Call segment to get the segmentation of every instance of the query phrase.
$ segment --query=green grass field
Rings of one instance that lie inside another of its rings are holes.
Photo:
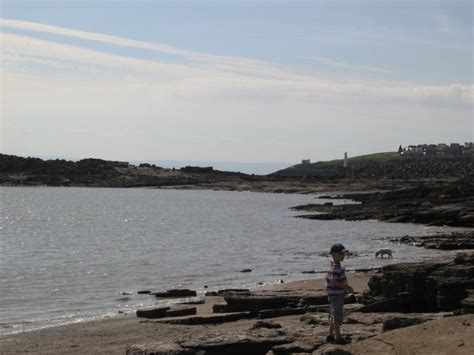
[[[349,162],[353,161],[376,160],[381,160],[385,161],[392,160],[401,159],[397,152],[381,152],[353,157],[349,157]],[[320,167],[338,165],[342,165],[344,159],[335,159],[337,160],[325,161],[321,161],[310,164],[315,167]]]
[[[473,158],[469,156],[424,156],[419,157],[415,156],[409,157],[403,157],[398,154],[398,152],[379,152],[370,154],[352,157],[349,157],[349,166],[351,163],[360,163],[372,161],[384,162],[397,161],[403,161],[405,162],[417,160],[421,160],[426,161],[426,160],[439,161],[446,160],[444,161],[457,160],[469,160]],[[309,165],[304,165],[300,164],[293,166],[299,168],[305,167],[310,169],[319,168],[331,167],[336,166],[342,166],[343,162],[343,159],[334,159],[336,160],[325,161],[321,161],[313,163]]]

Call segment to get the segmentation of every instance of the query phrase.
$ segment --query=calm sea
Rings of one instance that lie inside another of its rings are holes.
[[[393,261],[374,260],[373,252],[389,243],[382,238],[390,236],[417,235],[450,230],[446,228],[404,224],[391,224],[375,222],[316,221],[293,218],[297,213],[289,210],[290,206],[315,202],[315,197],[308,195],[252,193],[247,192],[184,191],[151,189],[119,189],[24,187],[0,187],[0,334],[4,334],[93,319],[131,312],[140,306],[159,304],[152,296],[132,294],[137,290],[148,289],[157,291],[180,287],[202,291],[228,287],[256,287],[259,282],[274,283],[281,279],[285,282],[311,277],[301,271],[325,269],[329,261],[325,253],[333,242],[342,242],[359,256],[346,259],[345,268],[376,266]],[[425,258],[441,253],[414,247],[389,244],[395,250],[393,262]],[[251,273],[240,273],[243,268],[253,269]]]

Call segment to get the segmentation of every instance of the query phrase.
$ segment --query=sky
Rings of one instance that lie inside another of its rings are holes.
[[[474,141],[473,1],[396,0],[348,1],[86,1],[74,0],[52,1],[0,0],[1,72],[0,151],[5,154],[79,158],[91,157],[118,160],[164,160],[295,163],[307,157],[313,161],[341,158],[346,151],[350,156],[397,149],[399,145]]]

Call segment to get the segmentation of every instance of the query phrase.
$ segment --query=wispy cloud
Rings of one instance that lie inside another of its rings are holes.
[[[468,55],[472,56],[472,46],[471,42],[453,41],[434,40],[432,34],[433,30],[449,34],[464,34],[468,31],[472,31],[472,28],[461,29],[454,24],[450,18],[443,14],[436,14],[432,16],[437,28],[427,30],[423,30],[418,28],[414,29],[403,27],[381,27],[363,28],[348,26],[341,26],[335,27],[327,26],[322,28],[316,33],[301,34],[301,37],[310,41],[357,47],[365,47],[384,46],[388,44],[407,45],[415,45],[423,47],[444,49],[458,52],[464,55]]]
[[[268,74],[269,69],[265,69],[266,63],[262,61],[254,60],[246,58],[226,56],[218,56],[205,53],[181,49],[164,44],[147,42],[103,34],[76,30],[26,21],[14,20],[10,19],[0,18],[0,26],[6,28],[36,32],[40,32],[92,41],[100,42],[125,47],[144,49],[177,56],[183,57],[190,61],[213,66],[227,70],[236,70],[240,71],[258,68],[263,69],[261,74]],[[277,66],[273,64],[272,68]]]
[[[366,71],[380,73],[389,73],[389,70],[377,67],[371,66],[360,65],[352,64],[341,61],[323,57],[308,56],[310,57],[303,57],[306,59],[322,63],[322,64],[345,69],[361,71]]]
[[[132,40],[125,38],[75,30],[23,21],[3,19],[1,23],[4,27],[26,30],[32,32],[47,32],[62,36],[102,42],[115,45],[146,49],[182,56],[187,60],[180,63],[140,59],[89,49],[81,46],[40,39],[25,35],[2,33],[3,70],[31,71],[38,75],[51,75],[51,71],[32,69],[35,64],[63,69],[61,76],[74,75],[79,71],[87,71],[101,74],[111,80],[124,79],[137,80],[163,86],[168,85],[169,90],[175,89],[179,92],[201,97],[203,88],[217,97],[234,95],[235,98],[276,100],[319,100],[332,99],[340,101],[363,100],[399,100],[409,103],[455,105],[473,103],[473,85],[459,84],[431,86],[387,81],[338,79],[323,76],[317,73],[267,62],[237,57],[220,56],[184,50],[161,44]],[[322,57],[312,58],[328,65],[349,69],[385,73],[385,69],[361,65],[355,65]],[[78,82],[86,81],[83,76],[77,75]],[[94,75],[89,79],[95,81],[102,77]],[[120,72],[120,68],[127,70]]]

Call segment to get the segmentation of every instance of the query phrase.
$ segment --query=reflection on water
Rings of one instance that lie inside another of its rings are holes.
[[[0,291],[0,333],[54,324],[59,324],[109,315],[156,303],[152,296],[131,294],[127,298],[119,297],[122,291],[134,292],[143,289],[163,290],[175,287],[186,287],[204,291],[204,284],[210,289],[229,287],[254,287],[260,282],[290,281],[309,277],[301,271],[325,269],[329,260],[325,253],[333,242],[340,242],[359,256],[345,260],[348,268],[375,266],[403,260],[414,260],[442,253],[403,245],[390,245],[394,252],[394,260],[375,260],[373,252],[388,243],[382,237],[421,234],[449,229],[416,225],[369,222],[321,221],[291,218],[298,213],[288,210],[292,206],[315,202],[315,196],[239,192],[185,191],[142,189],[51,188],[45,187],[28,188],[0,187]],[[242,268],[252,268],[252,273],[240,273]]]

